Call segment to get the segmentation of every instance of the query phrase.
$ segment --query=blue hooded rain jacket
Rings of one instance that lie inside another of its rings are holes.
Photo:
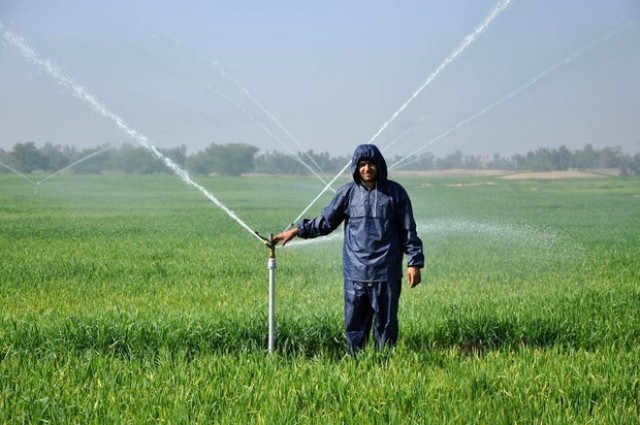
[[[299,238],[313,238],[329,234],[344,222],[343,269],[344,279],[362,282],[389,282],[401,279],[403,274],[402,268],[403,254],[407,254],[407,266],[424,267],[423,243],[417,235],[411,202],[405,190],[400,184],[387,179],[387,166],[384,158],[378,148],[371,144],[357,145],[351,164],[351,170],[354,181],[339,188],[331,203],[323,210],[321,215],[312,220],[305,219],[298,224]],[[359,181],[358,162],[363,159],[371,159],[377,167],[377,179],[375,188],[369,189]]]

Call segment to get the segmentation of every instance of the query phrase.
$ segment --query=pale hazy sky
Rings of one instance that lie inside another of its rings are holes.
[[[246,142],[265,150],[312,150],[349,155],[356,144],[368,142],[496,5],[495,1],[474,0],[322,1],[172,1],[0,0],[0,25],[23,39],[43,58],[50,60],[159,148],[185,144],[191,153],[215,143]],[[522,153],[542,147],[579,149],[589,142],[596,148],[619,146],[626,154],[640,151],[640,0],[515,0],[391,122],[374,142],[383,147],[394,142],[388,153],[404,155],[421,147],[463,122],[458,128],[425,148],[439,156],[460,149],[464,154]],[[24,141],[91,147],[129,140],[112,121],[100,116],[23,58],[17,48],[6,42],[0,44],[0,148],[7,150]],[[295,137],[295,143],[248,97],[247,91]]]

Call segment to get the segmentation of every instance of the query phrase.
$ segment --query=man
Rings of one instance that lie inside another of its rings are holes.
[[[407,255],[407,277],[410,288],[417,286],[421,280],[420,270],[424,265],[422,242],[417,235],[410,199],[403,187],[397,183],[387,179],[387,168],[385,160],[377,147],[371,144],[364,144],[356,147],[351,164],[351,170],[354,181],[339,188],[331,203],[323,210],[321,215],[312,220],[303,219],[296,227],[278,234],[273,240],[282,241],[283,246],[294,237],[313,238],[329,234],[344,222],[343,268],[345,303],[345,331],[349,352],[353,354],[364,348],[373,324],[376,348],[381,349],[386,346],[395,346],[398,336],[398,304],[401,288],[403,254]]]

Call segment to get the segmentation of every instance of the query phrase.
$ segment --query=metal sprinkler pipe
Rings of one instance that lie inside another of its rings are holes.
[[[274,235],[270,234],[269,239],[262,236],[256,231],[256,235],[260,237],[269,250],[269,256],[267,266],[269,273],[269,292],[268,315],[268,351],[270,355],[273,355],[275,351],[275,335],[276,331],[275,314],[275,281],[276,259],[275,250],[277,242],[273,240]]]

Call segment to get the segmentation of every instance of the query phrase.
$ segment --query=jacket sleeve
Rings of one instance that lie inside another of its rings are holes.
[[[299,231],[298,236],[304,239],[314,238],[327,235],[337,228],[346,218],[346,205],[348,197],[348,187],[343,187],[338,190],[336,195],[328,206],[324,208],[321,215],[311,220],[305,219],[298,223],[298,227]]]
[[[409,196],[403,189],[400,201],[399,218],[401,239],[404,253],[407,257],[407,267],[424,268],[424,261],[423,244],[417,233],[416,224],[414,219],[412,205]]]

